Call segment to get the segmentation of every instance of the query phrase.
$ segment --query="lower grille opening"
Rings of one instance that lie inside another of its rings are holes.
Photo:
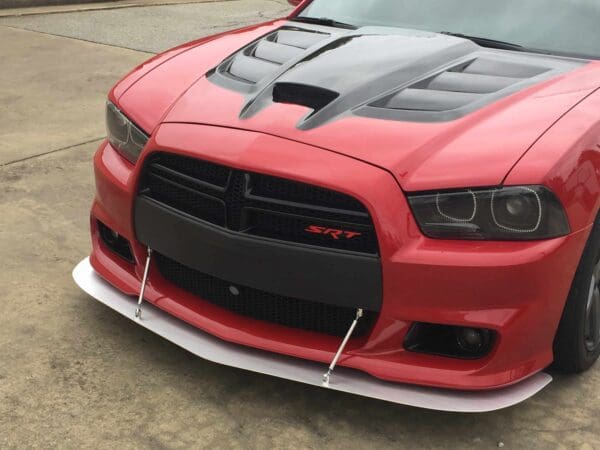
[[[352,308],[347,308],[282,296],[229,282],[197,271],[187,267],[161,254],[154,254],[157,266],[162,276],[167,280],[180,288],[209,302],[214,305],[243,316],[280,325],[335,336],[344,337],[356,314],[356,310]],[[376,319],[377,313],[369,311],[365,311],[354,332],[352,337],[360,337],[366,335],[372,327]]]

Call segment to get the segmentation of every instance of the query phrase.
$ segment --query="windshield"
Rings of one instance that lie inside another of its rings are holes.
[[[508,42],[551,53],[584,56],[600,59],[600,0],[315,0],[299,14],[305,17],[326,18],[360,27],[370,25],[408,28],[438,32],[443,31]]]

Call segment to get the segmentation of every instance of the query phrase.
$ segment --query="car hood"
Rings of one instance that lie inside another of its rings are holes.
[[[550,56],[481,48],[471,41],[446,35],[393,28],[369,27],[356,30],[344,30],[284,21],[277,21],[193,43],[138,69],[114,89],[115,100],[133,120],[150,133],[160,123],[196,123],[255,131],[305,143],[367,162],[391,172],[406,191],[413,191],[499,185],[523,155],[556,121],[598,87],[600,75],[599,63]]]

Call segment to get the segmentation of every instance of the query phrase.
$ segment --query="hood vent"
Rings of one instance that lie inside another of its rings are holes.
[[[285,82],[279,82],[274,85],[273,92],[273,101],[277,103],[282,103],[297,104],[311,108],[316,111],[321,109],[336,99],[339,95],[339,93],[323,88],[304,84],[291,83]]]
[[[370,106],[378,108],[384,108],[401,111],[410,111],[428,113],[447,113],[483,104],[517,90],[525,83],[529,83],[535,78],[548,72],[553,68],[481,57],[453,67],[439,74],[416,83],[374,102]]]
[[[301,57],[307,49],[330,37],[327,33],[284,27],[254,42],[223,62],[217,67],[216,72],[237,82],[251,86],[274,74],[285,64]]]

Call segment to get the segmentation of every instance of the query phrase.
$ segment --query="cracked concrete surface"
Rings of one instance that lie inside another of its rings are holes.
[[[0,149],[0,404],[0,448],[350,448],[496,448],[501,441],[508,448],[600,448],[600,366],[579,377],[559,377],[548,389],[522,405],[500,412],[478,415],[457,415],[406,408],[257,375],[205,362],[140,328],[81,293],[71,280],[71,268],[89,251],[88,211],[94,191],[91,159],[97,143],[80,144],[103,136],[103,105],[106,93],[117,78],[150,55],[121,47],[155,51],[218,30],[281,15],[288,9],[284,1],[242,0],[224,3],[187,5],[45,15],[0,19],[0,137],[4,145]]]

